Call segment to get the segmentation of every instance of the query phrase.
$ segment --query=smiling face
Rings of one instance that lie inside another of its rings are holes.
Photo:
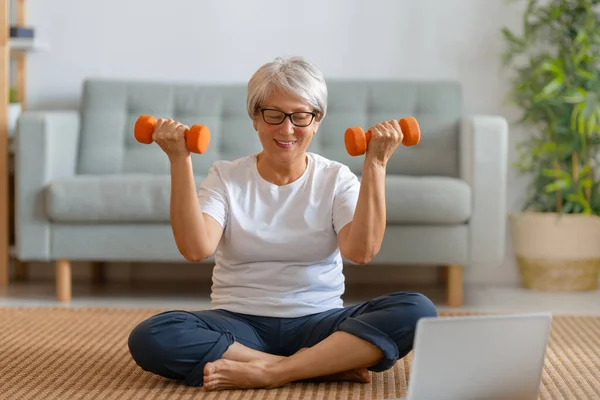
[[[293,163],[301,160],[304,162],[305,154],[313,136],[318,130],[318,115],[314,116],[305,113],[314,113],[313,109],[304,101],[297,97],[288,95],[280,91],[276,91],[260,106],[263,111],[259,109],[254,116],[253,124],[258,133],[265,155],[269,158],[279,163]],[[282,113],[304,113],[291,116],[286,116],[280,124]],[[305,126],[296,126],[292,123],[291,118],[296,125],[309,125]]]

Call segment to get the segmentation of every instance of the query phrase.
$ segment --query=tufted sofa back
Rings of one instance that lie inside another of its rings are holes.
[[[261,145],[246,112],[246,84],[194,84],[96,79],[89,79],[84,82],[81,106],[81,129],[78,174],[150,173],[169,174],[169,161],[159,146],[138,144],[133,135],[133,127],[139,115],[148,114],[164,118],[173,118],[190,126],[197,123],[207,125],[211,132],[210,148],[204,155],[193,155],[194,172],[203,176],[215,160],[222,159],[230,160],[260,151]],[[462,114],[460,84],[453,82],[430,82],[383,80],[330,80],[328,84],[329,95],[327,115],[309,147],[310,151],[344,163],[360,176],[363,157],[351,157],[346,152],[343,139],[345,129],[358,124],[365,129],[379,121],[412,115],[418,119],[422,133],[421,144],[411,148],[399,148],[388,165],[388,174],[458,176],[458,144],[459,124]]]

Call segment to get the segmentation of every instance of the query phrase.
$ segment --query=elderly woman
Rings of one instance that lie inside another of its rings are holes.
[[[129,338],[129,349],[134,360],[144,370],[208,390],[243,388],[275,388],[294,381],[314,379],[369,382],[369,371],[385,371],[412,349],[416,324],[420,318],[438,315],[430,299],[418,293],[393,293],[359,304],[344,306],[341,297],[344,291],[343,258],[357,264],[368,264],[379,251],[386,225],[385,180],[387,162],[403,138],[397,120],[383,121],[370,128],[372,135],[364,160],[361,183],[346,165],[306,151],[327,111],[327,89],[323,74],[312,64],[301,57],[279,58],[262,66],[248,83],[247,109],[262,146],[262,152],[231,161],[216,161],[196,192],[191,158],[184,141],[185,126],[171,119],[158,121],[153,138],[169,157],[171,168],[171,220],[174,237],[180,251],[188,261],[200,262],[215,253],[211,309],[191,312],[174,310],[153,316],[136,326]]]

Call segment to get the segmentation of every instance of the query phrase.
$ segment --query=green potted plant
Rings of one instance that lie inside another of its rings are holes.
[[[600,0],[510,0],[525,1],[522,30],[518,33],[505,27],[502,31],[506,47],[502,57],[504,65],[511,72],[509,100],[523,111],[518,123],[525,128],[527,137],[517,145],[517,158],[514,164],[518,172],[531,179],[526,201],[520,212],[509,214],[509,227],[523,287],[549,291],[573,291],[597,289],[600,269],[600,205],[598,156],[600,147],[600,18],[598,7]]]
[[[22,106],[18,99],[17,92],[15,88],[11,87],[9,91],[8,119],[8,131],[9,137],[13,137],[16,127],[17,121],[19,117],[22,112]]]

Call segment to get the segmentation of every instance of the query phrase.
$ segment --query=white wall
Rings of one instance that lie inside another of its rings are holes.
[[[47,43],[48,50],[30,55],[28,66],[28,96],[30,109],[54,109],[76,106],[82,81],[87,76],[183,81],[245,82],[260,65],[278,55],[300,54],[313,60],[329,78],[351,77],[441,79],[458,79],[464,86],[464,114],[497,114],[512,118],[515,112],[503,106],[506,90],[499,59],[502,48],[500,28],[505,25],[518,27],[522,5],[510,5],[504,0],[308,0],[303,1],[259,0],[248,1],[160,0],[28,0],[28,23],[36,28],[38,37]],[[468,281],[516,282],[517,276],[509,240],[506,262],[499,268],[485,266],[466,272]],[[508,202],[512,209],[518,208],[524,185],[510,171]],[[511,148],[517,136],[511,132]]]

